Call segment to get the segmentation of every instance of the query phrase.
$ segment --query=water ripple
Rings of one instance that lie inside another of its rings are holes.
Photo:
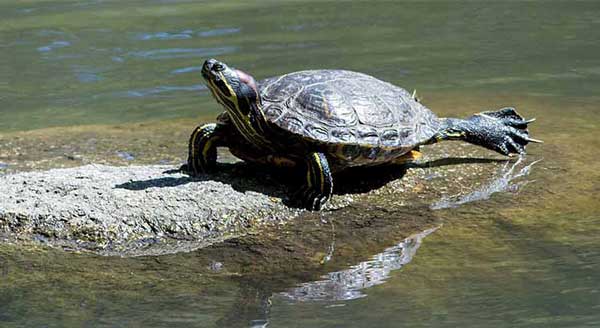
[[[39,47],[36,49],[40,52],[48,52],[58,48],[62,48],[70,46],[71,44],[70,42],[66,41],[58,40],[60,41],[54,41],[50,44],[45,46]]]
[[[240,28],[218,28],[220,29],[215,29],[204,31],[199,32],[196,34],[200,37],[206,37],[221,36],[231,34],[239,33],[241,30]]]
[[[242,30],[239,28],[216,28],[218,29],[213,29],[195,32],[195,31],[189,29],[178,32],[148,32],[140,33],[135,36],[135,39],[144,41],[149,40],[173,40],[190,39],[196,36],[205,38],[208,37],[220,36],[238,33]]]
[[[169,73],[174,74],[181,74],[199,71],[203,70],[201,66],[192,66],[190,67],[186,67],[173,70]]]
[[[41,37],[56,36],[62,36],[66,34],[65,32],[57,30],[47,29],[42,29],[38,31],[37,30],[36,35]]]
[[[258,48],[264,50],[272,50],[293,49],[297,49],[314,48],[319,46],[319,44],[315,42],[300,42],[296,43],[277,43],[259,45]]]
[[[165,59],[184,58],[207,57],[225,54],[235,52],[239,48],[232,46],[223,46],[225,47],[205,48],[177,48],[159,49],[143,51],[130,52],[129,55],[131,56],[150,59]]]
[[[134,90],[130,90],[125,92],[118,93],[118,95],[128,97],[140,97],[155,96],[161,94],[174,92],[185,91],[203,91],[208,88],[203,84],[196,84],[198,85],[182,86],[159,86],[151,88]]]
[[[189,39],[193,37],[192,32],[194,31],[186,30],[185,31],[173,33],[169,32],[146,33],[142,33],[137,36],[136,39],[141,40],[172,40]]]
[[[73,69],[75,75],[80,82],[87,83],[91,83],[100,81],[103,78],[98,74],[102,71],[101,70],[96,68],[84,66],[74,66]]]

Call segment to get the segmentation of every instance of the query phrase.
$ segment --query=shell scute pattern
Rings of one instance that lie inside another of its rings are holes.
[[[288,114],[284,114],[279,121],[280,123],[281,121],[280,127],[281,127],[288,130],[293,133],[302,135],[303,133],[304,135],[304,130],[305,122],[296,116],[291,115]]]
[[[291,101],[290,108],[298,114],[319,122],[323,124],[332,127],[348,127],[356,125],[358,121],[356,114],[348,98],[333,85],[326,82],[318,82],[304,87]]]
[[[287,110],[280,104],[271,104],[273,105],[269,106],[269,110],[264,112],[265,114],[266,119],[272,122],[279,120],[282,117],[283,113]]]
[[[403,95],[397,92],[390,92],[390,90],[386,90],[389,92],[379,94],[378,96],[381,100],[387,104],[393,104],[394,108],[395,120],[397,124],[408,126],[415,119],[415,115],[420,111],[416,110],[419,104],[413,100],[411,95]]]
[[[381,144],[386,147],[392,147],[398,144],[399,142],[399,136],[400,138],[398,131],[394,129],[389,129],[391,130],[386,130],[382,132],[381,139]]]
[[[318,140],[329,140],[329,135],[328,130],[323,127],[323,126],[311,123],[307,123],[305,127],[306,134]]]
[[[261,96],[263,101],[270,102],[280,102],[285,101],[302,90],[304,86],[302,83],[297,81],[293,79],[287,79],[283,76],[278,78],[271,78],[264,81],[260,84],[266,86],[263,88],[261,88]],[[284,79],[283,84],[280,80]]]
[[[354,129],[350,128],[345,128],[347,129],[332,129],[330,130],[331,136],[333,140],[339,140],[343,143],[354,144],[352,143],[357,143],[356,131]]]
[[[366,159],[382,157],[395,148],[400,152],[407,151],[419,143],[429,139],[438,131],[439,123],[436,116],[423,105],[415,101],[406,90],[362,73],[338,70],[315,70],[292,73],[260,82],[261,97],[265,115],[270,122],[305,139],[330,144],[332,149],[343,144],[355,147],[343,147],[337,152],[343,156],[356,156],[357,151]]]
[[[360,141],[370,145],[374,145],[375,146],[379,144],[379,135],[378,130],[373,127],[366,125],[359,125],[356,129],[358,136],[358,138]]]
[[[357,114],[360,123],[376,127],[387,127],[391,126],[396,122],[394,114],[387,104],[382,99],[375,95],[366,96],[364,96],[352,99],[352,104]]]

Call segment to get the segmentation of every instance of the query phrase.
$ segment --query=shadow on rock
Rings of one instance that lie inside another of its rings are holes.
[[[151,188],[156,188],[175,187],[189,183],[195,181],[192,177],[164,177],[153,179],[136,181],[132,181],[116,185],[115,184],[115,188],[131,190],[135,191],[139,191]]]
[[[292,207],[301,206],[293,198],[294,193],[300,186],[303,181],[303,171],[278,168],[267,168],[243,162],[237,163],[219,163],[215,172],[195,177],[186,176],[180,177],[163,177],[146,180],[132,181],[117,185],[116,188],[139,191],[151,188],[164,188],[175,187],[190,183],[206,181],[217,181],[229,185],[238,192],[255,191],[269,196],[281,198],[285,205]],[[404,177],[408,169],[415,168],[431,168],[451,165],[470,164],[482,164],[509,161],[504,159],[466,158],[452,157],[423,162],[418,162],[399,165],[385,165],[373,167],[363,167],[349,168],[334,175],[335,188],[333,193],[339,195],[366,193],[384,186],[390,182]],[[164,171],[165,174],[174,174],[181,173],[178,169]]]
[[[481,158],[475,158],[453,157],[449,157],[447,158],[442,158],[425,162],[420,162],[410,163],[406,165],[410,168],[429,168],[447,166],[451,165],[472,164],[502,163],[510,161],[510,159]]]
[[[409,169],[414,169],[431,168],[451,165],[472,164],[483,164],[509,161],[504,159],[466,158],[453,157],[451,158],[445,158],[423,162],[416,162],[399,165],[385,165],[374,167],[362,167],[350,168],[335,175],[335,187],[334,194],[340,194],[366,193],[384,186],[394,180],[403,178]]]
[[[299,177],[296,177],[295,172],[286,170],[267,168],[269,169],[242,162],[236,163],[218,163],[214,172],[194,177],[183,175],[181,171],[177,169],[169,170],[162,172],[165,174],[171,174],[177,176],[167,176],[145,180],[135,180],[113,186],[114,188],[140,191],[152,188],[168,188],[175,187],[191,183],[200,183],[206,181],[216,181],[230,186],[235,190],[241,192],[252,191],[260,193],[268,196],[280,198],[286,202],[288,197],[298,186]]]

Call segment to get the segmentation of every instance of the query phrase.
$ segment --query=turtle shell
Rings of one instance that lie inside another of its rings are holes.
[[[436,116],[427,108],[415,100],[406,90],[362,73],[342,70],[307,70],[270,78],[260,82],[259,86],[263,108],[267,120],[284,130],[300,136],[305,140],[336,145],[348,144],[366,147],[397,148],[409,149],[430,139],[438,130],[439,122]]]

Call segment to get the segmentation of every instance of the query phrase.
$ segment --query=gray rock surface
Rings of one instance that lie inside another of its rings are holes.
[[[460,152],[465,157],[448,157],[448,151],[443,147],[432,148],[421,161],[407,166],[348,171],[335,177],[336,193],[322,212],[310,213],[290,206],[290,199],[298,185],[299,177],[287,177],[292,172],[275,172],[271,169],[253,167],[244,163],[220,163],[215,173],[193,179],[183,174],[168,172],[174,166],[122,166],[88,165],[74,168],[4,174],[0,173],[0,240],[22,244],[42,244],[109,255],[129,256],[162,254],[192,250],[247,234],[264,235],[271,227],[295,219],[301,226],[311,218],[348,220],[353,217],[360,226],[382,210],[393,220],[396,212],[422,213],[424,208],[437,209],[451,208],[475,201],[488,199],[493,194],[505,191],[515,191],[528,182],[526,178],[534,163],[521,158],[511,161],[478,157],[476,153],[470,155],[458,145],[448,145],[455,152]]]
[[[74,168],[0,175],[0,228],[5,240],[34,240],[51,245],[84,249],[107,254],[137,253],[142,254],[162,253],[196,248],[247,232],[264,224],[280,222],[295,217],[299,211],[286,206],[281,202],[287,193],[280,183],[269,183],[269,187],[253,188],[260,176],[236,172],[240,168],[232,165],[207,179],[194,179],[178,173],[164,173],[170,166],[133,166],[119,167],[100,165],[89,165]],[[159,249],[153,250],[156,244],[162,245]]]

